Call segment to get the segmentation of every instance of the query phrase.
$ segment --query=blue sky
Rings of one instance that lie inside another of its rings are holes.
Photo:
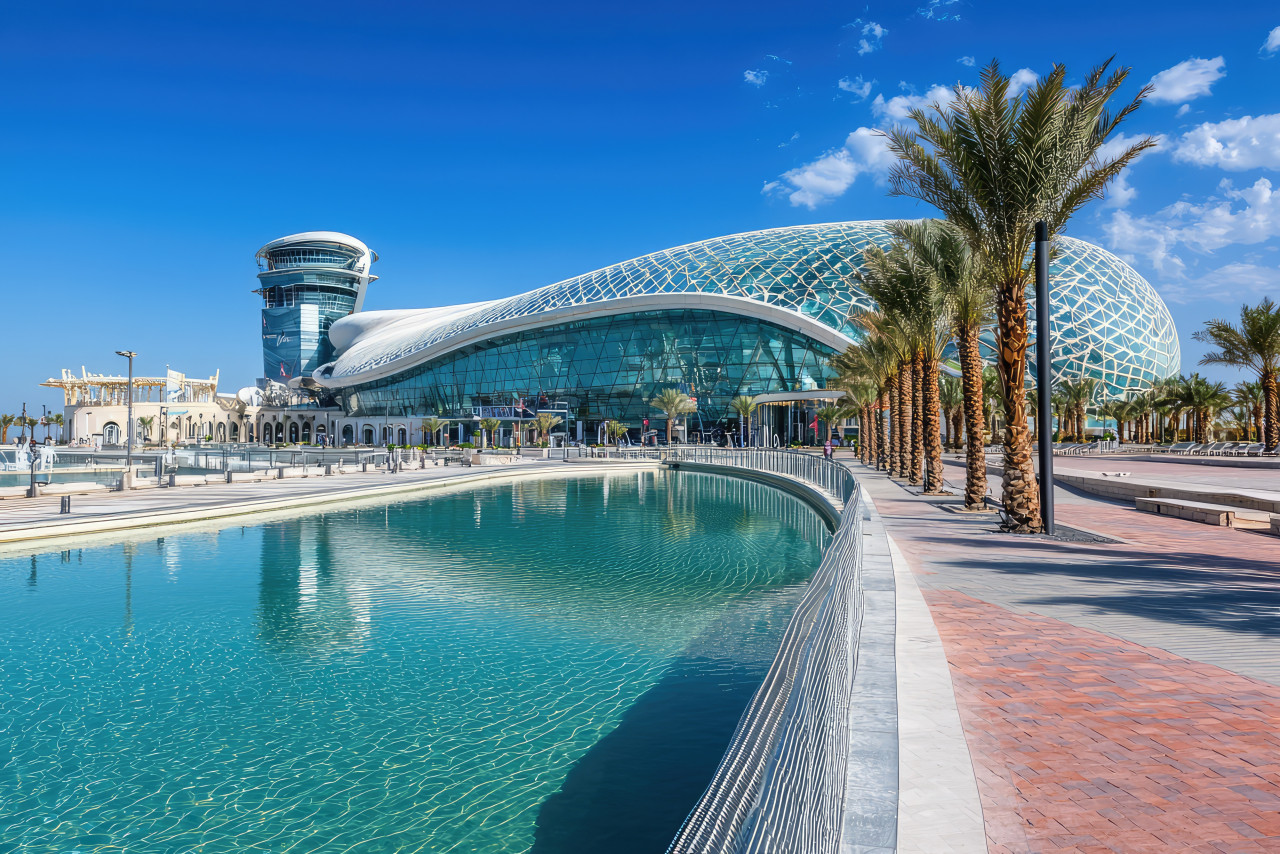
[[[1159,135],[1162,145],[1133,168],[1121,190],[1078,216],[1068,233],[1104,245],[1131,261],[1167,299],[1182,336],[1185,369],[1203,350],[1190,336],[1206,317],[1237,314],[1240,301],[1280,294],[1280,15],[1268,4],[1117,3],[1027,4],[926,0],[906,4],[686,2],[614,8],[602,3],[112,3],[10,4],[0,27],[0,188],[0,221],[10,249],[5,371],[0,372],[0,409],[60,404],[60,396],[35,386],[62,367],[114,370],[116,348],[137,350],[139,374],[162,371],[166,363],[195,375],[222,369],[222,391],[233,391],[261,373],[253,253],[271,238],[309,229],[333,229],[357,235],[382,255],[366,308],[431,306],[507,295],[661,248],[732,232],[799,223],[930,215],[929,208],[885,195],[883,152],[874,133],[936,87],[976,83],[979,68],[993,58],[1024,77],[1063,62],[1075,80],[1110,55],[1132,68],[1131,90],[1155,78],[1158,95],[1128,123],[1127,135]]]

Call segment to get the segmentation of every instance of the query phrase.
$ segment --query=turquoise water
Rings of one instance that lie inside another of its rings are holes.
[[[619,476],[524,481],[385,506],[0,561],[0,850],[29,852],[662,851],[709,779],[745,704],[762,677],[827,536],[815,513],[797,500],[760,486],[704,474],[647,472]]]

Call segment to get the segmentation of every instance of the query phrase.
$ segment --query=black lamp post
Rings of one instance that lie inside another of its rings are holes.
[[[128,364],[127,413],[126,471],[121,482],[121,489],[128,489],[132,484],[132,475],[133,423],[133,359],[137,354],[133,351],[115,351],[117,355],[127,358]]]
[[[1051,347],[1048,266],[1049,239],[1047,223],[1042,220],[1035,223],[1035,263],[1037,311],[1037,370],[1039,433],[1039,454],[1040,468],[1039,477],[1041,513],[1045,533],[1052,535],[1054,531],[1052,434],[1052,412]]]

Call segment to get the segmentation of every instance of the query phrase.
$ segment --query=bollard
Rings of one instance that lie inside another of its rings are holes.
[[[225,471],[225,481],[229,484],[233,482],[233,477],[231,471]]]
[[[61,497],[60,514],[70,514],[71,510],[71,495],[65,495]]]
[[[176,473],[170,473],[168,479],[167,483],[168,487],[176,487]]]
[[[325,464],[323,472],[325,476],[330,476],[334,474],[334,466],[331,464]]]
[[[285,479],[285,470],[282,466],[277,468],[277,479]]]

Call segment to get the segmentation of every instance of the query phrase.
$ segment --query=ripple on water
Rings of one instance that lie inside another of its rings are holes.
[[[618,476],[520,482],[375,508],[0,561],[0,790],[0,848],[24,851],[494,851],[660,850],[707,781],[826,541],[821,522],[805,504],[763,487],[705,474],[644,472]]]

